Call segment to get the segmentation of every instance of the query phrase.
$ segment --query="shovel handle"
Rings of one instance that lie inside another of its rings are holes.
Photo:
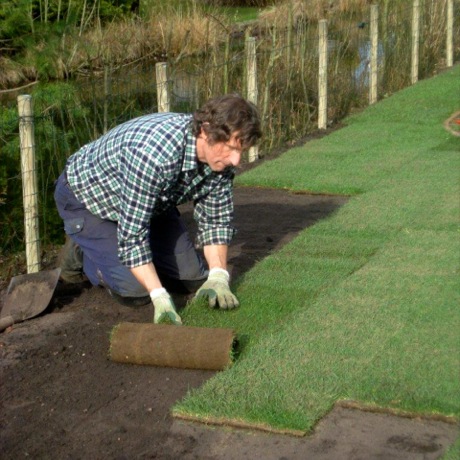
[[[15,321],[14,320],[13,316],[6,316],[0,319],[0,332],[4,331],[7,328],[13,325]]]

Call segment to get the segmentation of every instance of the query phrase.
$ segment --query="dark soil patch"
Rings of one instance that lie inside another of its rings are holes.
[[[150,322],[154,313],[150,307],[131,309],[115,303],[103,289],[85,286],[72,287],[59,285],[47,311],[39,317],[14,326],[0,335],[0,379],[1,383],[0,450],[2,459],[41,458],[66,459],[120,459],[143,458],[180,459],[248,459],[253,458],[276,459],[436,459],[458,435],[458,427],[437,421],[413,420],[337,407],[320,422],[313,435],[299,438],[185,423],[171,418],[170,409],[174,403],[184,397],[189,389],[198,387],[213,376],[214,372],[118,364],[108,360],[109,334],[113,326],[121,321]],[[322,196],[297,195],[271,190],[238,188],[236,192],[236,226],[240,228],[230,252],[230,266],[235,278],[247,271],[259,260],[291,240],[299,231],[332,213],[345,202],[345,198]],[[181,208],[185,219],[191,222],[191,208]],[[177,303],[184,303],[186,299],[177,297]]]

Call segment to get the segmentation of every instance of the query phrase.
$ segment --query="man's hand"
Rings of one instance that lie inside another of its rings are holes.
[[[154,307],[154,323],[157,324],[167,319],[171,320],[175,325],[183,325],[180,317],[177,313],[172,299],[164,288],[159,288],[151,291],[150,294]]]
[[[229,282],[230,277],[228,272],[226,270],[219,268],[210,269],[209,275],[207,280],[196,293],[196,298],[207,298],[211,308],[215,308],[217,303],[220,309],[232,309],[238,307],[239,303],[235,295],[230,291]]]

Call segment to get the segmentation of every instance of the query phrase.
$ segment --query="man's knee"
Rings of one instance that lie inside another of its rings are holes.
[[[111,267],[98,267],[94,266],[92,271],[94,276],[97,280],[97,284],[105,288],[111,296],[120,304],[131,307],[138,307],[150,303],[151,299],[144,287],[137,281],[128,268],[123,266]]]
[[[100,284],[123,297],[144,297],[149,295],[145,288],[143,287],[128,268],[120,264],[119,266],[99,268],[97,271],[97,275],[100,280]]]

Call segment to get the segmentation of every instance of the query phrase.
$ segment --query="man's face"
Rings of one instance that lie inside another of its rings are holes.
[[[234,133],[227,142],[219,142],[211,144],[205,132],[202,130],[197,140],[197,156],[199,161],[208,165],[214,172],[220,172],[226,169],[227,167],[238,166],[240,162],[243,151],[241,147],[241,142],[236,137],[237,133]]]

